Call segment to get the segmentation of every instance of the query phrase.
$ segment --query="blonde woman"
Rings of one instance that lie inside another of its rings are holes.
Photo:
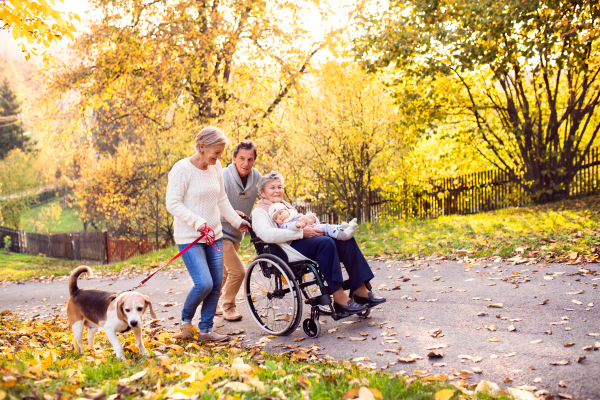
[[[175,337],[183,339],[194,339],[193,330],[191,324],[198,307],[202,302],[198,341],[203,342],[217,342],[228,341],[231,337],[213,332],[213,321],[220,295],[223,276],[223,249],[221,215],[236,228],[243,232],[247,232],[250,225],[240,217],[231,205],[225,192],[220,161],[228,139],[220,129],[211,126],[203,128],[195,139],[196,154],[176,162],[169,174],[166,198],[166,208],[174,217],[174,235],[177,246],[181,250],[198,238],[207,225],[215,233],[215,243],[221,251],[217,251],[203,239],[181,256],[193,281],[193,286],[187,296],[182,310],[180,331]]]

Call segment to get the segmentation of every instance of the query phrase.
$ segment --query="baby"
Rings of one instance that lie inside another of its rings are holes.
[[[274,203],[269,208],[269,215],[272,220],[278,224],[280,229],[297,230],[303,229],[307,224],[298,220],[304,215],[299,213],[294,209],[289,209],[282,203]],[[358,225],[356,219],[354,219],[348,223],[344,223],[337,225],[326,224],[322,223],[316,224],[312,227],[325,231],[325,235],[335,239],[344,241],[352,238]]]

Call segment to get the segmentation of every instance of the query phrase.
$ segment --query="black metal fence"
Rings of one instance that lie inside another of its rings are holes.
[[[448,178],[432,179],[419,185],[398,186],[394,194],[387,194],[380,191],[372,191],[367,195],[361,207],[360,218],[361,222],[372,221],[385,222],[409,217],[434,218],[442,215],[461,214],[469,214],[531,204],[531,199],[520,185],[511,182],[507,174],[498,170],[490,170]],[[356,212],[350,212],[338,203],[326,199],[315,202],[300,202],[297,207],[303,212],[313,212],[324,222],[335,223],[357,217]],[[573,197],[600,193],[600,165],[596,165],[579,171],[569,187],[569,196]],[[600,148],[593,148],[584,163],[591,164],[600,160]]]

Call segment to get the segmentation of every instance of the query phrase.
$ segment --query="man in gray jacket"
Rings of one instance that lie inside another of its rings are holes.
[[[236,145],[233,151],[233,162],[223,170],[224,185],[229,201],[235,210],[249,216],[258,197],[257,184],[262,175],[253,166],[257,156],[257,148],[254,142],[250,140],[244,140]],[[237,253],[244,234],[222,218],[223,240],[223,252],[224,264],[222,294],[222,310],[217,309],[217,315],[221,311],[224,318],[229,321],[237,321],[242,319],[242,315],[236,311],[236,296],[245,277],[245,268]]]

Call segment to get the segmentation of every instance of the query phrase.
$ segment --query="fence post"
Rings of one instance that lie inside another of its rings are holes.
[[[104,254],[103,261],[104,264],[109,264],[110,262],[109,247],[109,237],[107,232],[106,231],[102,233],[102,238],[103,250]]]

